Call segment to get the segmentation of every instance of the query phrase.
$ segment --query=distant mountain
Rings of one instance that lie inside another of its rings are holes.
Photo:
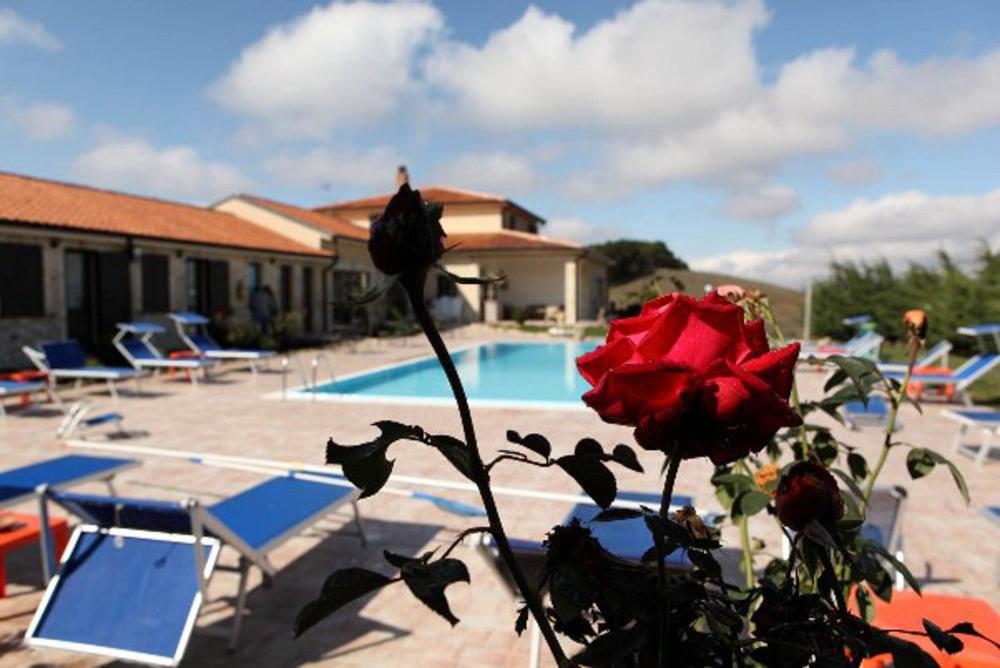
[[[641,295],[651,290],[651,283],[655,276],[661,292],[677,291],[696,297],[704,296],[706,284],[714,286],[729,284],[736,284],[748,289],[756,289],[766,294],[770,300],[777,320],[787,338],[801,337],[803,322],[804,294],[798,291],[760,281],[747,279],[729,275],[678,269],[660,269],[653,274],[610,288],[610,300],[620,309],[641,299]]]

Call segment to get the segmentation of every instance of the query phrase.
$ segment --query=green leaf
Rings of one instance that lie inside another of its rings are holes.
[[[551,454],[551,445],[547,438],[540,434],[531,433],[522,437],[516,430],[508,430],[506,436],[508,441],[526,448],[542,456],[547,460]]]
[[[861,616],[866,622],[870,622],[874,618],[875,610],[874,604],[866,587],[862,586],[858,586],[855,590],[855,596],[858,610]]]
[[[898,668],[939,668],[939,664],[928,654],[914,643],[892,636],[885,632],[875,629],[873,636],[867,647],[867,655],[871,657],[886,653],[891,653],[893,660],[893,667]]]
[[[803,533],[816,543],[837,551],[839,547],[833,538],[824,526],[815,519],[804,527]]]
[[[309,629],[342,607],[393,582],[393,580],[379,573],[360,568],[347,568],[333,572],[324,583],[319,597],[305,605],[298,613],[293,625],[294,637],[299,637]]]
[[[744,516],[749,517],[754,515],[766,508],[771,499],[768,495],[756,490],[747,490],[739,495],[734,501],[732,509],[732,516],[734,520]]]
[[[641,650],[645,641],[645,631],[640,626],[612,630],[597,637],[583,650],[572,657],[572,661],[582,666],[606,666],[617,665],[634,656]]]
[[[447,435],[430,435],[428,439],[429,444],[438,449],[463,476],[470,480],[476,479],[471,454],[464,442],[457,438]]]
[[[852,477],[858,481],[864,481],[868,475],[868,467],[866,459],[861,454],[854,452],[847,454],[847,463]]]
[[[884,559],[890,563],[893,568],[901,574],[906,582],[916,593],[921,594],[921,589],[920,584],[906,566],[880,544],[874,541],[869,540],[864,543],[865,547],[875,552]]]
[[[1000,643],[984,635],[977,630],[971,622],[961,622],[946,631],[947,633],[969,635],[977,637],[989,643],[1000,650]]]
[[[628,446],[623,444],[619,444],[614,447],[611,457],[612,460],[624,467],[639,473],[643,473],[644,469],[639,462],[636,454],[634,450]]]
[[[394,466],[394,461],[387,460],[382,450],[365,459],[342,464],[342,469],[345,477],[361,491],[359,498],[366,498],[375,494],[384,486],[391,474]]]
[[[906,462],[908,471],[913,479],[918,479],[931,473],[937,464],[943,464],[947,466],[964,501],[969,504],[971,500],[969,490],[963,475],[956,465],[946,458],[933,450],[922,448],[914,448],[908,453]]]
[[[710,552],[706,550],[690,549],[687,553],[692,563],[707,574],[711,578],[717,580],[721,578],[721,566]]]
[[[857,357],[848,357],[837,355],[832,355],[826,359],[831,364],[835,365],[837,369],[824,386],[824,392],[828,392],[848,378],[864,402],[867,403],[867,396],[872,381],[876,378],[881,378],[881,374],[873,361]]]
[[[923,626],[927,633],[929,638],[934,644],[938,648],[950,655],[956,654],[964,649],[964,644],[961,640],[942,629],[928,619],[923,619]]]
[[[462,561],[452,558],[446,558],[424,564],[423,560],[414,560],[404,565],[400,571],[401,577],[413,594],[422,602],[454,626],[460,621],[452,612],[444,592],[448,586],[457,582],[470,582],[469,570]]]
[[[603,508],[608,508],[614,500],[617,493],[617,485],[613,474],[599,459],[591,455],[566,455],[555,460],[557,465],[561,468],[577,482],[586,494],[592,498],[596,504]]]
[[[576,444],[575,453],[578,456],[587,456],[603,458],[604,452],[603,448],[599,442],[592,438],[583,438]]]

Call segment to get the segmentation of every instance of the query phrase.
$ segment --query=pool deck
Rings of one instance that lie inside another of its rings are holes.
[[[241,647],[233,657],[224,651],[237,581],[235,574],[218,572],[211,583],[209,599],[193,636],[184,666],[217,666],[527,666],[528,639],[513,635],[515,602],[474,550],[461,546],[453,554],[468,563],[473,584],[449,587],[450,606],[462,622],[453,629],[398,585],[341,611],[296,641],[291,638],[291,622],[299,608],[316,594],[330,569],[348,566],[371,566],[389,572],[381,557],[382,549],[412,555],[447,544],[458,531],[475,523],[443,512],[429,504],[383,495],[361,502],[371,544],[363,549],[354,534],[349,512],[336,514],[323,528],[294,539],[272,554],[278,573],[273,588],[263,590],[258,572],[252,574]],[[258,457],[321,464],[327,437],[349,444],[365,441],[376,432],[369,424],[385,417],[421,425],[431,432],[461,434],[456,412],[449,407],[346,402],[281,401],[272,397],[281,389],[280,373],[264,373],[255,381],[248,372],[233,370],[194,390],[187,382],[162,378],[144,382],[147,397],[124,396],[114,408],[125,415],[125,429],[147,433],[123,442],[150,447]],[[944,467],[922,480],[909,481],[903,448],[893,451],[881,482],[903,484],[912,492],[904,526],[907,564],[929,591],[977,596],[1000,608],[1000,593],[993,583],[1000,555],[1000,530],[980,510],[986,505],[1000,505],[1000,463],[996,458],[977,469],[968,457],[952,456],[968,480],[973,505],[966,507]],[[487,455],[505,444],[506,429],[547,433],[557,453],[569,452],[579,439],[591,435],[607,445],[632,441],[628,429],[603,423],[591,412],[476,407],[479,438]],[[41,597],[37,551],[26,549],[8,557],[8,595],[0,601],[0,665],[102,665],[109,661],[72,654],[23,648],[19,642]],[[173,499],[196,497],[208,501],[231,495],[261,479],[252,473],[194,465],[182,460],[146,457],[143,465],[119,477],[120,495]],[[59,415],[32,415],[13,410],[0,429],[1,468],[11,468],[67,453],[67,448],[54,438]],[[363,342],[353,349],[343,344],[330,350],[338,376],[429,354],[429,347],[418,337],[403,340]],[[565,516],[570,505],[519,499],[500,500],[509,535],[536,539]],[[948,454],[956,425],[940,416],[942,404],[926,404],[922,416],[911,406],[903,406],[901,440]],[[446,461],[424,446],[403,443],[392,448],[396,474],[458,479]],[[560,472],[510,464],[495,469],[496,484],[575,493],[575,484]],[[712,468],[708,461],[691,461],[682,465],[675,491],[694,496],[700,508],[719,510],[709,480]],[[617,471],[621,490],[656,491],[660,456],[639,452],[647,474]],[[530,337],[475,325],[447,335],[450,347],[497,339],[511,340]],[[874,461],[882,441],[879,430],[852,432],[837,426],[838,434]],[[781,549],[774,521],[760,515],[752,520],[752,531],[775,553]],[[805,371],[798,375],[805,399],[819,396],[823,374]],[[110,398],[95,386],[88,396],[105,409],[113,408]],[[447,492],[441,495],[476,504],[473,493]],[[723,542],[735,551],[739,537],[727,530]],[[235,564],[233,552],[223,551],[222,563]],[[33,503],[13,509],[34,513]],[[80,488],[101,492],[101,485]]]

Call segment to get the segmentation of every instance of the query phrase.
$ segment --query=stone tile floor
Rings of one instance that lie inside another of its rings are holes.
[[[445,544],[471,522],[443,512],[429,504],[383,495],[361,502],[371,543],[360,546],[348,511],[335,515],[323,526],[294,539],[272,554],[279,573],[272,589],[264,589],[256,572],[252,578],[241,647],[234,656],[225,652],[237,577],[217,572],[184,665],[278,666],[316,664],[343,666],[526,666],[529,640],[513,635],[515,603],[475,550],[462,546],[453,553],[468,562],[473,584],[449,588],[451,606],[462,622],[454,629],[415,600],[403,586],[390,587],[336,615],[297,640],[292,639],[291,622],[300,606],[316,594],[328,571],[344,566],[380,564],[383,548],[413,555]],[[256,381],[245,371],[231,370],[195,390],[184,382],[162,378],[146,383],[147,397],[123,397],[115,408],[126,415],[126,428],[147,433],[126,442],[150,447],[263,457],[279,460],[322,463],[325,442],[331,435],[343,443],[361,442],[373,434],[372,422],[385,417],[420,424],[432,432],[460,433],[457,414],[448,408],[328,402],[278,401],[272,395],[281,388],[281,373],[263,373]],[[893,451],[882,482],[905,484],[912,492],[905,523],[906,561],[928,590],[981,597],[1000,607],[994,578],[1000,556],[1000,530],[980,513],[983,506],[1000,504],[1000,464],[994,460],[978,470],[967,457],[953,457],[969,483],[973,501],[967,508],[943,467],[922,480],[909,481],[903,450]],[[98,665],[107,661],[73,654],[22,648],[20,641],[41,596],[37,551],[26,549],[8,559],[8,596],[0,601],[0,665]],[[122,495],[180,499],[192,496],[208,501],[232,494],[261,478],[251,473],[200,466],[173,459],[146,457],[142,466],[120,477],[117,491]],[[547,433],[557,451],[569,451],[580,437],[593,436],[605,443],[630,442],[629,430],[604,423],[588,411],[474,409],[481,442],[487,452],[503,446],[506,429]],[[0,428],[1,468],[18,466],[68,452],[54,437],[59,416],[13,413]],[[430,353],[419,338],[389,342],[367,341],[352,349],[342,345],[331,350],[337,372],[343,374]],[[565,504],[503,498],[501,509],[511,536],[538,538],[569,511]],[[901,440],[946,452],[955,432],[953,424],[939,416],[943,406],[931,404],[919,415],[911,406],[903,407]],[[421,445],[395,445],[396,473],[455,479],[444,459]],[[496,470],[496,484],[576,492],[574,482],[554,471],[511,465]],[[696,460],[682,465],[676,491],[693,495],[701,508],[718,510],[709,480],[711,464]],[[656,491],[660,460],[654,453],[641,453],[646,475],[620,472],[621,489]],[[453,346],[518,335],[476,326],[449,335]],[[874,461],[882,437],[876,429],[841,435]],[[751,529],[775,553],[780,550],[777,530],[769,517],[757,516]],[[821,374],[805,371],[798,376],[806,399],[820,395]],[[83,392],[103,408],[113,407],[108,396],[96,388]],[[458,500],[476,504],[476,496],[462,492],[445,493]],[[724,532],[726,545],[739,545],[734,531]],[[224,550],[223,563],[235,564],[234,554]]]

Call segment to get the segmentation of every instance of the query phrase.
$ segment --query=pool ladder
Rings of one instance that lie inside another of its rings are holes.
[[[305,360],[306,355],[287,355],[282,358],[282,384],[281,397],[283,401],[287,399],[289,366],[294,366],[298,373],[302,389],[313,390],[318,386],[320,366],[325,365],[328,372],[327,382],[333,382],[335,378],[335,369],[332,358],[328,351],[322,350],[315,353],[307,367]],[[313,392],[312,400],[316,402],[316,393]]]

